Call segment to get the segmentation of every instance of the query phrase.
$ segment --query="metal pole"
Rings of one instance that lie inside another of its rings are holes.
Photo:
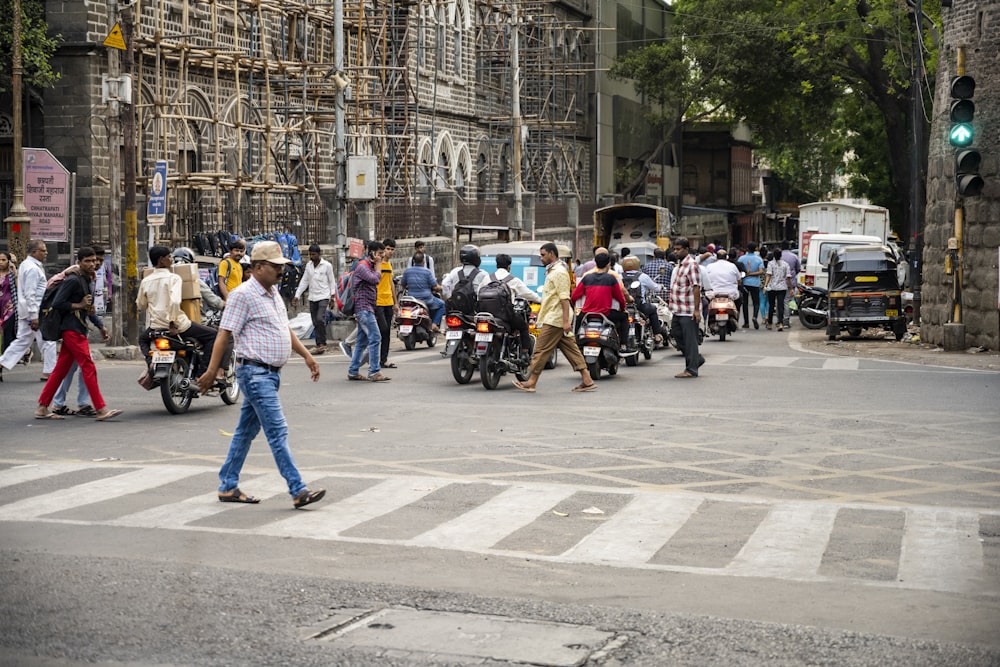
[[[345,118],[345,88],[338,85],[335,97],[335,199],[333,207],[333,229],[328,231],[336,240],[338,270],[343,271],[347,269],[346,247],[347,243],[345,207],[346,163]],[[344,55],[343,0],[334,0],[334,66],[337,73],[343,73]]]
[[[8,235],[8,249],[17,255],[19,261],[25,260],[27,243],[30,238],[30,220],[24,203],[23,176],[23,162],[22,105],[22,70],[21,27],[21,0],[13,0],[13,7],[12,85],[13,159],[14,184],[12,205],[8,215],[5,219]]]
[[[519,93],[520,83],[519,54],[519,22],[517,4],[512,5],[512,74],[513,155],[514,179],[513,185],[514,201],[514,223],[517,237],[519,241],[523,228],[523,220],[521,146],[521,135],[522,131]],[[532,228],[531,241],[535,240],[534,224]]]
[[[126,333],[128,341],[138,343],[138,314],[136,299],[138,290],[137,249],[136,160],[136,113],[133,101],[136,94],[134,76],[134,52],[133,26],[134,16],[132,6],[127,6],[122,11],[122,31],[126,46],[124,65],[124,76],[130,78],[129,97],[123,100],[123,142],[125,194],[124,202],[125,212],[125,280],[121,291],[127,303]]]
[[[911,73],[911,115],[912,135],[910,189],[910,213],[908,222],[909,234],[910,287],[913,294],[913,313],[915,323],[919,324],[920,315],[922,276],[923,228],[923,211],[925,203],[923,169],[924,121],[923,112],[922,73],[920,68],[921,38],[921,23],[923,19],[922,0],[917,0],[913,3],[914,13],[914,34]]]
[[[126,321],[122,259],[121,176],[121,156],[120,152],[122,133],[119,99],[117,95],[107,101],[106,111],[108,132],[109,183],[109,237],[113,276],[119,278],[112,288],[112,327],[109,345],[119,347],[124,345],[124,329]],[[117,48],[108,48],[108,78],[115,80],[120,80],[120,54]],[[118,13],[116,4],[112,1],[109,5],[109,22],[113,24]]]

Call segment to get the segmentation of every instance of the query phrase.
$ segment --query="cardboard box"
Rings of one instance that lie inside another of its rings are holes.
[[[199,276],[198,272],[198,268],[196,264],[181,264],[172,266],[172,272],[180,276],[185,283],[192,282],[196,284]]]
[[[201,298],[195,299],[186,299],[182,300],[181,305],[182,310],[192,322],[201,324]]]
[[[150,275],[151,275],[154,270],[154,268],[150,266],[147,266],[142,269],[141,279],[144,279]]]
[[[199,284],[195,282],[186,281],[182,283],[182,299],[201,299],[201,294]]]

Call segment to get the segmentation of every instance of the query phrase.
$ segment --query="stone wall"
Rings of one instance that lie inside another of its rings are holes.
[[[966,331],[965,346],[980,346],[993,350],[1000,348],[1000,333],[998,329],[998,248],[1000,244],[1000,115],[1000,51],[995,37],[1000,31],[1000,2],[964,0],[942,9],[943,41],[939,60],[929,147],[923,262],[921,317],[921,337],[927,342],[944,345],[945,325],[951,320],[954,276],[946,275],[944,270],[949,238],[955,236],[954,222],[956,206],[954,151],[946,139],[949,126],[950,82],[956,74],[956,47],[964,44],[966,52],[966,73],[976,79],[975,106],[976,146],[982,154],[981,174],[986,184],[981,196],[964,200],[964,252],[963,321]]]

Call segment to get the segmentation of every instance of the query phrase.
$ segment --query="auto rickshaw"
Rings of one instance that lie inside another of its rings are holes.
[[[906,318],[903,310],[895,256],[889,248],[881,245],[846,246],[837,251],[831,259],[829,266],[829,299],[827,337],[832,341],[845,329],[851,337],[859,337],[864,328],[879,328],[892,331],[898,341],[906,334]]]

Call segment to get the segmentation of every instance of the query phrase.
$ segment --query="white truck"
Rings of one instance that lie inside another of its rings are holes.
[[[806,259],[809,255],[810,238],[816,234],[847,234],[878,237],[883,243],[888,240],[891,230],[888,210],[882,207],[864,204],[855,204],[843,202],[816,202],[799,206],[799,254],[804,270]]]

